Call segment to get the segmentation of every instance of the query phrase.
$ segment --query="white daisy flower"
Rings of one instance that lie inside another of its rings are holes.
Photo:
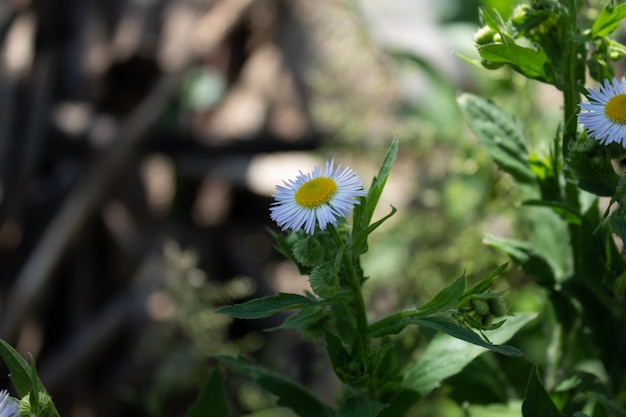
[[[581,111],[578,116],[578,122],[584,126],[590,136],[594,138],[603,144],[608,144],[614,142],[619,143],[626,147],[626,76],[618,80],[615,76],[612,80],[605,80],[604,84],[599,86],[599,90],[592,89],[588,89],[590,101],[586,103],[579,104]]]
[[[334,161],[327,162],[323,173],[317,165],[312,173],[305,174],[300,171],[295,180],[283,181],[284,186],[277,186],[278,193],[274,194],[275,201],[270,208],[270,216],[283,230],[288,229],[296,231],[302,228],[309,234],[313,234],[317,224],[322,231],[329,224],[336,225],[339,218],[348,216],[355,205],[360,203],[357,197],[366,195],[359,177],[352,169],[348,168],[341,170],[341,164],[334,169]]]
[[[0,390],[0,417],[18,417],[19,413],[18,409],[18,405],[9,395],[8,391],[4,390]]]

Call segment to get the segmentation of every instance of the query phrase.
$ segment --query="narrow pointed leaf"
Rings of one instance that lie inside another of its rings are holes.
[[[522,404],[522,413],[523,417],[563,417],[556,407],[542,383],[539,377],[537,365],[535,365],[531,371],[526,390],[526,397]]]
[[[277,405],[291,408],[299,417],[330,417],[334,415],[332,409],[325,405],[311,394],[308,390],[297,383],[281,375],[272,372],[260,366],[241,358],[236,358],[225,356],[213,356],[213,358],[236,371],[251,377],[259,386],[278,397]]]
[[[272,296],[256,299],[243,303],[218,309],[216,312],[222,314],[227,314],[235,318],[244,319],[255,319],[267,317],[282,311],[296,308],[304,306],[314,306],[319,305],[318,301],[310,299],[302,295],[287,293],[281,293]]]
[[[187,417],[204,417],[209,415],[213,417],[230,417],[228,409],[225,387],[221,376],[218,370],[215,369],[210,376],[204,385],[195,403],[190,408],[187,414]]]
[[[612,2],[608,2],[605,8],[604,8],[596,19],[592,27],[591,32],[593,38],[600,38],[605,37],[612,33],[619,25],[626,15],[626,4],[621,4],[613,7]]]
[[[406,369],[402,384],[403,388],[409,389],[424,395],[436,388],[443,380],[460,372],[465,366],[482,353],[487,350],[483,347],[469,343],[446,334],[441,333],[434,337],[416,363]],[[523,313],[507,319],[504,325],[498,329],[484,332],[493,343],[503,343],[508,340],[527,323],[537,316],[533,313]],[[520,352],[513,348],[502,345],[496,345],[506,349],[506,353]]]

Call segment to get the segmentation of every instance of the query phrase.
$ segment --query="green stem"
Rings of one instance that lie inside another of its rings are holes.
[[[369,357],[371,351],[370,340],[368,330],[367,314],[359,280],[354,264],[352,261],[351,251],[345,250],[343,256],[343,263],[347,271],[348,282],[353,293],[354,310],[357,328],[357,332],[356,339],[360,336],[361,350],[365,354],[365,358]],[[345,244],[335,227],[331,224],[328,228],[338,248]]]
[[[570,28],[569,35],[564,41],[568,43],[563,67],[564,75],[562,90],[564,99],[563,114],[564,129],[562,149],[564,165],[568,161],[571,144],[576,141],[577,133],[577,122],[578,106],[580,102],[580,94],[578,90],[578,82],[585,82],[584,60],[579,56],[585,52],[585,44],[581,43],[578,37],[576,0],[569,0],[570,16],[569,20]],[[582,268],[581,243],[582,237],[580,227],[576,225],[569,225],[570,241],[573,253],[575,271],[580,272]],[[579,195],[579,190],[571,173],[567,169],[564,173],[566,179],[564,200],[571,207],[580,210]]]

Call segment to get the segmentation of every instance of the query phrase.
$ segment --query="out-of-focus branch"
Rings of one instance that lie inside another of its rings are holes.
[[[80,232],[82,227],[94,214],[111,189],[131,163],[138,147],[147,136],[146,134],[160,116],[180,84],[183,70],[190,64],[191,56],[185,64],[168,73],[162,75],[151,92],[127,119],[116,134],[117,138],[107,156],[85,178],[68,197],[64,204],[45,232],[42,238],[25,264],[7,298],[0,325],[0,337],[9,341],[14,340],[25,318],[51,283],[56,268],[72,243]],[[223,0],[212,8],[197,27],[197,34],[193,40],[196,46],[195,51],[210,52],[230,31],[239,21],[242,15],[255,0]]]

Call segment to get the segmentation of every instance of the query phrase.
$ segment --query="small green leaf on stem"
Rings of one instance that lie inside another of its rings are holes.
[[[228,409],[226,394],[224,384],[221,376],[218,370],[216,368],[205,383],[198,397],[187,413],[187,417],[203,417],[210,415],[213,417],[230,417]]]
[[[596,19],[592,27],[591,32],[592,38],[602,38],[607,36],[613,32],[618,27],[620,22],[626,17],[626,4],[621,4],[614,7],[612,2],[608,2],[607,4]]]
[[[478,47],[478,51],[482,59],[492,62],[508,64],[516,71],[529,78],[544,82],[550,84],[554,84],[554,70],[548,58],[542,49],[538,50],[521,46],[516,44],[497,44],[493,43]]]
[[[538,371],[538,367],[534,365],[528,380],[526,391],[526,397],[522,404],[522,413],[523,417],[562,417],[562,415],[554,404],[542,383],[539,377]]]
[[[314,306],[319,305],[319,301],[313,300],[301,295],[288,293],[280,293],[276,295],[252,300],[247,302],[226,307],[219,308],[216,312],[222,314],[226,314],[239,319],[255,319],[268,317],[282,311],[296,308],[304,306]]]

